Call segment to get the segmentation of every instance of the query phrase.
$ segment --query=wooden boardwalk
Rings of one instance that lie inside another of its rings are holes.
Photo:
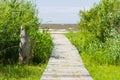
[[[88,72],[84,66],[81,58],[77,50],[69,41],[63,34],[53,33],[51,34],[54,39],[53,40],[54,48],[50,59],[48,63],[47,67],[44,72],[41,79],[39,80],[93,80],[91,76],[90,76]]]

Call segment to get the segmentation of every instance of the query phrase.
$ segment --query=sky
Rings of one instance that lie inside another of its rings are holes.
[[[57,24],[76,24],[80,21],[79,12],[81,10],[89,10],[95,3],[99,3],[100,0],[36,0],[36,3],[38,11],[38,15],[41,22],[41,23],[46,24],[44,23],[49,24],[54,24],[52,23]]]

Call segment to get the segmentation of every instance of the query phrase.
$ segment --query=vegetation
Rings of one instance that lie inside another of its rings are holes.
[[[50,35],[50,33],[49,33],[44,30],[41,32],[43,33],[39,32],[37,33],[37,37],[35,39],[34,54],[33,63],[37,64],[36,63],[38,64],[41,63],[47,63],[50,57],[50,55],[52,52],[52,46],[53,48],[52,43],[52,39]]]
[[[16,65],[8,65],[4,66],[0,65],[1,70],[0,71],[0,80],[40,80],[40,76],[41,77],[43,72],[46,67],[47,64],[43,64],[39,66],[37,65],[38,66],[30,65],[29,66],[27,65],[22,66]]]
[[[1,0],[0,3],[0,63],[10,64],[15,63],[17,62],[18,58],[18,50],[19,42],[20,28],[21,26],[25,28],[30,36],[30,38],[34,40],[34,51],[33,49],[34,57],[34,62],[37,61],[37,63],[46,62],[48,59],[52,49],[52,39],[47,31],[40,32],[38,31],[39,27],[39,23],[37,13],[35,7],[35,5],[31,3],[33,2],[27,1],[26,2],[23,0],[5,0],[7,1]],[[40,59],[39,61],[38,58]],[[37,56],[39,55],[39,57]]]
[[[50,32],[48,32],[44,30],[41,33],[39,30],[39,22],[37,12],[35,8],[35,4],[32,3],[32,0],[0,0],[0,68],[1,66],[0,73],[0,80],[29,80],[27,79],[34,80],[32,79],[38,80],[40,77],[42,73],[45,68],[51,53],[52,49],[52,39],[49,33]],[[19,53],[18,50],[19,46],[20,32],[20,28],[23,27],[24,27],[27,32],[30,36],[30,38],[34,41],[33,50],[33,58],[31,66],[26,65],[22,66],[17,65]],[[40,64],[35,66],[34,64]]]
[[[119,80],[120,78],[119,74],[120,76],[119,70],[120,72],[120,66],[116,65],[118,66],[114,65],[106,64],[100,64],[95,62],[92,58],[92,57],[86,54],[84,54],[83,53],[82,58],[86,67],[93,78],[95,80]]]
[[[120,1],[118,0],[101,0],[100,3],[95,5],[94,7],[87,11],[80,11],[80,23],[79,21],[78,26],[80,29],[81,30],[76,33],[70,33],[67,35],[70,40],[77,48],[82,56],[82,57],[87,68],[95,80],[116,80],[120,79],[119,74],[120,73],[116,71],[118,70],[119,72],[120,66],[120,48],[119,50],[120,44],[120,36],[119,32],[120,22],[120,5],[119,7]],[[105,73],[107,74],[104,74]]]

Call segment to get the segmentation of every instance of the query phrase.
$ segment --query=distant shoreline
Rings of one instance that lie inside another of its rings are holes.
[[[40,25],[42,28],[55,29],[61,29],[74,30],[79,30],[79,27],[78,29],[77,24],[42,24]]]

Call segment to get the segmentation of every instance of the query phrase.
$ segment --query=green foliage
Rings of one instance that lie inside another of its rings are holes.
[[[37,64],[36,63],[38,64],[40,63],[44,63],[48,62],[50,56],[52,51],[52,39],[50,35],[51,34],[45,31],[44,29],[42,33],[40,32],[37,33],[35,39],[34,53],[33,63]]]
[[[18,58],[18,53],[19,42],[20,28],[21,26],[25,28],[27,32],[30,36],[30,37],[34,42],[34,51],[33,49],[34,57],[34,62],[37,63],[45,62],[47,61],[51,52],[52,47],[51,49],[52,43],[51,45],[52,40],[49,33],[45,32],[38,32],[39,27],[39,23],[36,9],[35,8],[35,4],[28,0],[24,1],[25,0],[0,0],[0,63],[7,64],[13,64],[17,62]],[[47,59],[45,59],[46,57]]]
[[[120,43],[117,37],[119,37],[120,35],[113,38],[114,39],[109,38],[105,43],[100,43],[97,39],[92,37],[93,35],[88,34],[88,32],[87,32],[80,31],[76,33],[70,33],[65,35],[69,38],[69,39],[77,48],[80,54],[85,65],[85,66],[91,75],[94,80],[119,80],[120,78],[119,74],[120,68],[119,63],[120,65],[119,61],[120,61],[118,57],[120,54],[119,50],[120,44],[117,43]],[[111,64],[116,64],[114,65],[109,65]],[[85,35],[86,32],[88,35]],[[114,33],[114,35],[116,35],[116,33]],[[91,35],[92,40],[90,38]],[[114,30],[112,31],[114,32]],[[111,34],[113,35],[113,33]]]
[[[117,21],[115,20],[120,21],[118,20],[119,18],[119,11],[118,9],[120,1],[118,0],[103,0],[98,4],[96,5],[88,11],[80,11],[81,22],[80,20],[79,25],[80,29],[84,29],[89,31],[96,36],[96,39],[97,37],[100,41],[105,42],[107,38],[107,37],[111,36],[109,34],[113,27],[114,29],[116,26],[115,22]]]
[[[70,33],[68,36],[71,41],[78,49],[81,54],[86,54],[92,57],[91,59],[93,59],[96,63],[103,64],[112,64],[119,65],[120,63],[120,48],[119,50],[120,44],[120,34],[118,33],[118,29],[120,26],[120,11],[119,13],[120,5],[119,7],[120,1],[118,0],[100,0],[102,1],[98,4],[97,4],[92,8],[88,11],[80,11],[80,14],[81,20],[78,25],[78,26],[80,29],[80,31],[76,33]]]
[[[119,77],[120,74],[119,75],[120,68],[120,66],[113,65],[109,65],[103,64],[102,65],[97,62],[97,64],[92,58],[92,56],[85,54],[83,54],[81,55],[85,65],[87,69],[91,75],[93,79],[94,80],[119,80],[120,79],[120,75]]]
[[[0,69],[1,67],[0,72],[0,80],[39,80],[42,75],[43,71],[44,73],[44,69],[45,69],[47,64],[43,64],[39,66],[37,65],[38,66],[30,65],[29,66],[27,65],[22,66],[16,65],[5,65],[7,66],[0,65]]]

